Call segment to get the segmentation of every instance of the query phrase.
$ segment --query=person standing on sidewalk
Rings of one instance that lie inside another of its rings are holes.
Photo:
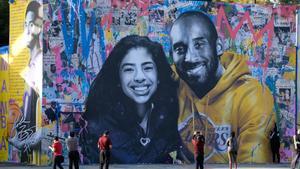
[[[280,140],[279,131],[278,133],[277,129],[276,122],[272,131],[271,131],[269,136],[272,153],[272,157],[273,161],[274,164],[276,162],[275,157],[277,157],[277,160],[279,164],[280,162],[280,151],[279,153],[280,147]]]
[[[68,154],[69,160],[69,169],[72,169],[73,164],[75,168],[75,169],[79,169],[79,158],[78,145],[79,145],[77,137],[75,137],[75,133],[74,132],[70,132],[70,135],[68,139],[67,140],[67,148],[69,152]]]
[[[297,134],[293,137],[295,149],[297,153],[293,160],[292,160],[291,164],[291,168],[294,169],[296,166],[298,162],[298,160],[300,156],[300,129],[298,129],[297,132]]]
[[[204,160],[204,150],[205,138],[202,133],[201,131],[195,131],[193,136],[192,143],[194,147],[194,154],[196,165],[196,169],[202,169],[204,168],[203,164]]]
[[[230,169],[232,169],[232,165],[234,162],[235,166],[235,169],[237,169],[237,153],[238,149],[237,145],[237,140],[235,136],[235,132],[231,132],[231,137],[228,138],[226,142],[226,144],[228,147],[228,151],[229,165]]]
[[[105,169],[108,169],[109,167],[110,156],[110,152],[112,148],[112,143],[109,137],[109,131],[105,131],[101,137],[99,138],[98,143],[98,147],[100,151],[100,169],[104,169],[103,168],[105,164]]]
[[[60,169],[64,169],[63,168],[61,164],[62,163],[64,158],[62,154],[62,146],[61,142],[60,142],[58,137],[56,136],[51,147],[50,145],[49,147],[53,152],[54,156],[53,160],[54,159],[53,169],[57,169],[56,168],[57,165]]]

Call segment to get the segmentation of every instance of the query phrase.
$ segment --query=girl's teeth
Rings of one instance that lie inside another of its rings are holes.
[[[148,88],[146,87],[135,87],[134,90],[142,90],[140,91],[145,90]]]

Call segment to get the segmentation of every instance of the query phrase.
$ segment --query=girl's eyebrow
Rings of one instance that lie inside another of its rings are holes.
[[[151,64],[152,64],[154,63],[149,61],[147,62],[142,63],[142,65]]]
[[[127,66],[135,66],[135,63],[124,63],[121,67],[121,69]],[[146,61],[148,62],[144,62],[143,61],[142,66],[149,64],[152,64],[153,66],[154,63],[150,61]]]
[[[123,68],[126,66],[134,66],[136,64],[130,63],[125,63],[120,67]]]

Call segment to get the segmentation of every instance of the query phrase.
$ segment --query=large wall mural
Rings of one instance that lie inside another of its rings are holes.
[[[240,162],[266,162],[272,159],[265,158],[265,153],[270,152],[267,138],[269,129],[273,128],[275,119],[280,132],[282,140],[281,152],[282,161],[289,161],[293,152],[290,139],[295,129],[295,38],[296,33],[295,18],[295,7],[291,6],[268,6],[195,2],[169,1],[64,1],[60,3],[49,1],[44,8],[45,17],[44,38],[44,81],[43,101],[45,107],[54,101],[59,104],[62,113],[61,134],[68,131],[65,127],[65,120],[77,114],[81,120],[77,120],[79,133],[82,141],[93,145],[104,128],[110,128],[112,132],[112,138],[129,136],[130,130],[119,131],[120,124],[116,126],[107,122],[106,116],[120,113],[120,109],[124,109],[124,114],[128,113],[124,107],[122,97],[129,99],[125,88],[118,96],[119,100],[108,103],[87,100],[87,107],[83,104],[91,88],[89,97],[96,97],[103,102],[109,102],[111,94],[103,92],[101,86],[105,88],[105,70],[97,76],[97,73],[105,67],[105,62],[109,56],[114,56],[112,51],[117,50],[115,44],[123,42],[126,46],[126,39],[121,39],[128,35],[135,34],[148,37],[152,40],[161,44],[170,63],[176,62],[176,58],[170,56],[172,45],[169,34],[171,24],[181,13],[192,10],[208,12],[211,19],[214,23],[221,38],[224,51],[230,51],[241,56],[245,59],[252,76],[257,79],[255,87],[261,86],[263,101],[253,95],[253,100],[260,101],[262,105],[253,105],[257,108],[248,107],[250,112],[255,111],[261,112],[266,120],[262,124],[265,131],[254,131],[254,135],[248,134],[257,139],[242,148],[241,152],[248,155],[240,156]],[[243,128],[238,123],[225,119],[226,112],[234,110],[228,106],[224,108],[229,110],[207,110],[214,105],[201,106],[185,97],[184,93],[180,92],[179,110],[170,110],[165,103],[166,117],[173,112],[175,118],[178,111],[179,115],[178,126],[183,145],[181,159],[192,160],[191,154],[192,148],[190,144],[192,129],[202,129],[206,131],[206,135],[212,142],[206,146],[206,159],[210,162],[225,162],[227,158],[225,153],[226,149],[224,140],[229,136],[230,131],[240,132],[239,142],[243,142],[242,132]],[[148,159],[147,156],[152,153],[145,147],[155,146],[155,142],[147,135],[140,135],[131,133],[135,138],[129,146],[137,147],[136,152],[128,152],[117,140],[115,152],[122,152],[112,158],[117,162],[125,163],[148,162],[161,162],[166,158],[156,159]],[[91,157],[98,154],[92,151],[96,147],[83,147],[83,156],[86,161],[96,161]],[[106,104],[120,104],[117,110],[108,109],[116,105],[105,108]],[[222,120],[206,113],[225,114]],[[96,128],[95,124],[99,124],[99,133],[94,133],[88,129]],[[190,109],[182,110],[183,104],[193,104]],[[159,114],[160,108],[154,109],[148,106],[149,111]],[[175,148],[169,149],[167,153],[178,150],[178,144],[174,143]],[[111,88],[105,90],[113,90],[113,83],[107,79],[107,83]],[[125,126],[129,124],[129,119],[122,119]],[[90,140],[86,139],[86,135],[96,137]],[[126,159],[122,154],[132,154]],[[238,103],[222,103],[234,106]],[[98,80],[91,86],[95,76]],[[117,70],[117,63],[106,63],[114,65]],[[80,114],[86,108],[87,110],[84,115]],[[262,141],[257,135],[262,134]],[[135,153],[144,154],[138,157]],[[97,104],[100,109],[92,105]],[[242,116],[242,112],[235,112]],[[114,119],[119,123],[121,119]],[[109,76],[114,76],[114,71]],[[96,115],[103,112],[102,116]],[[133,37],[131,41],[137,40]],[[246,122],[251,120],[246,118]]]
[[[296,6],[268,6],[244,4],[214,3],[194,1],[167,0],[163,1],[157,0],[146,1],[142,0],[126,1],[112,0],[64,0],[58,1],[44,0],[42,5],[43,12],[27,12],[23,8],[25,32],[32,32],[27,36],[29,60],[23,67],[29,67],[23,77],[26,83],[22,100],[11,97],[9,108],[16,118],[8,121],[11,129],[10,137],[11,149],[8,156],[12,156],[16,148],[28,153],[35,149],[38,142],[42,153],[41,163],[51,163],[52,154],[48,147],[56,134],[63,140],[67,138],[70,131],[76,131],[81,143],[80,152],[81,163],[97,163],[98,157],[96,143],[99,136],[108,128],[111,132],[111,137],[114,145],[112,161],[116,163],[171,163],[175,157],[179,161],[193,161],[191,139],[194,130],[202,130],[206,136],[205,161],[223,163],[228,162],[225,142],[231,131],[237,132],[239,146],[239,162],[255,162],[264,163],[271,162],[271,151],[268,137],[276,122],[281,138],[281,162],[290,161],[294,152],[291,137],[295,134],[296,118],[296,47]],[[23,141],[17,140],[26,137],[17,137],[19,132],[34,128]],[[31,138],[35,138],[36,142],[25,142]],[[205,15],[189,11],[203,11]],[[41,69],[43,74],[34,76]],[[22,121],[28,125],[22,128]],[[31,14],[39,17],[26,17]],[[34,79],[34,77],[43,77],[43,79]],[[26,5],[33,3],[37,1],[30,1]]]

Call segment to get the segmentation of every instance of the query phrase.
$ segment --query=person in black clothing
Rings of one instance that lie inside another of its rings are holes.
[[[169,153],[179,150],[180,138],[177,128],[178,112],[177,83],[172,77],[173,73],[167,60],[161,44],[151,41],[147,36],[130,35],[121,39],[114,47],[102,68],[93,82],[86,102],[86,111],[83,116],[88,122],[86,141],[85,153],[92,162],[96,162],[97,152],[93,146],[89,147],[97,142],[99,132],[102,133],[108,128],[111,132],[110,138],[114,144],[111,157],[112,162],[117,163],[172,163],[172,159]]]
[[[269,135],[271,147],[272,153],[273,163],[275,163],[276,159],[275,161],[275,157],[277,157],[277,162],[280,163],[280,155],[279,151],[280,147],[280,141],[279,132],[277,131],[277,127],[275,122],[275,125],[273,129],[270,133],[270,137]]]
[[[298,162],[298,160],[300,156],[300,129],[298,129],[297,132],[297,134],[293,137],[295,149],[297,152],[296,156],[294,158],[291,163],[291,168],[294,169],[296,166]]]
[[[57,103],[53,101],[52,100],[50,108],[47,108],[45,111],[45,113],[47,117],[47,119],[51,121],[52,124],[56,119],[57,121],[57,118],[60,118],[60,115],[57,111]]]

